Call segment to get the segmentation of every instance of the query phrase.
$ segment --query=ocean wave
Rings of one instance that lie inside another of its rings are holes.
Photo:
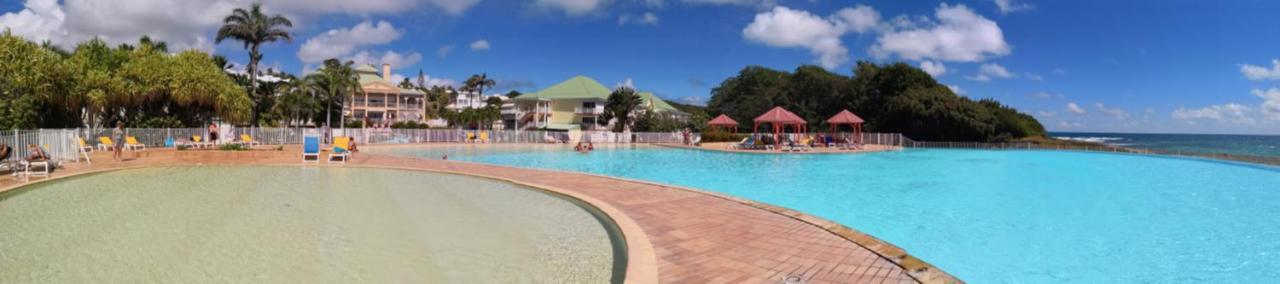
[[[1087,142],[1100,143],[1108,143],[1112,141],[1118,141],[1125,140],[1125,138],[1115,137],[1075,137],[1057,136],[1059,137],[1054,137],[1055,139],[1066,140]]]

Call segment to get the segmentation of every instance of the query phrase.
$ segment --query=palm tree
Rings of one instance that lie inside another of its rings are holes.
[[[350,95],[360,90],[359,80],[353,66],[355,62],[351,61],[342,62],[337,59],[329,59],[324,61],[324,66],[318,72],[307,76],[307,79],[319,86],[325,98],[325,124],[330,125],[332,121],[331,117],[332,111],[332,107],[335,101],[342,101]]]
[[[292,126],[304,121],[303,117],[311,117],[316,108],[316,102],[315,98],[309,95],[313,93],[315,87],[314,82],[303,79],[294,79],[281,84],[276,92],[281,94],[277,99],[273,109],[277,114],[286,117],[286,126]]]
[[[495,81],[487,77],[487,74],[483,73],[477,75],[473,75],[465,81],[464,86],[465,90],[473,92],[476,94],[477,98],[484,95],[484,89],[492,87],[496,85]]]
[[[627,87],[619,87],[610,94],[607,100],[604,112],[596,122],[601,125],[608,125],[609,121],[616,119],[616,123],[614,127],[614,132],[624,132],[632,121],[632,113],[643,103],[643,99],[636,93],[634,89]]]
[[[292,22],[287,18],[281,15],[270,15],[264,14],[261,8],[261,3],[253,3],[249,10],[238,8],[234,9],[231,14],[224,18],[224,25],[218,30],[215,40],[215,44],[227,39],[233,39],[243,42],[245,48],[249,50],[249,62],[247,70],[251,85],[249,89],[250,97],[254,99],[256,106],[257,98],[256,94],[257,86],[257,66],[263,56],[260,51],[260,45],[280,40],[291,42],[292,37],[288,31],[283,28],[292,28]],[[253,125],[258,126],[258,112],[255,106],[252,116]]]

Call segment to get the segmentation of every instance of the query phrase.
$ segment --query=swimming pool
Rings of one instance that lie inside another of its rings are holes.
[[[1063,151],[912,150],[851,155],[776,155],[740,154],[651,147],[601,147],[592,154],[578,154],[563,146],[536,146],[450,147],[431,146],[375,149],[383,153],[438,158],[448,153],[451,159],[515,166],[568,170],[655,181],[713,191],[792,208],[850,226],[894,244],[970,283],[1129,283],[1266,282],[1280,277],[1280,224],[1274,221],[1274,212],[1280,212],[1280,171],[1266,167],[1166,157]]]
[[[566,283],[604,283],[619,280],[625,265],[613,226],[583,204],[536,190],[486,179],[411,171],[347,168],[259,167],[177,167],[119,171],[71,178],[25,187],[0,196],[0,283],[89,282],[289,282]]]

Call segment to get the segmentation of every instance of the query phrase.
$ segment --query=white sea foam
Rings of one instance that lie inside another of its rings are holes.
[[[1125,138],[1113,137],[1073,137],[1059,136],[1053,138],[1063,140],[1079,141],[1098,143],[1108,143],[1112,141],[1116,141],[1125,140]]]

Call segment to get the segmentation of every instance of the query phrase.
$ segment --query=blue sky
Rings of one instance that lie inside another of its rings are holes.
[[[693,0],[372,0],[343,4],[309,0],[269,0],[264,3],[271,12],[287,14],[296,21],[294,42],[268,45],[264,63],[297,74],[314,67],[321,58],[337,57],[370,63],[393,62],[397,75],[416,76],[420,68],[438,83],[456,82],[478,72],[496,78],[502,90],[534,91],[575,75],[587,75],[611,86],[627,83],[678,102],[704,102],[713,86],[750,64],[791,71],[800,64],[817,64],[847,76],[856,60],[929,65],[939,81],[972,98],[995,98],[1036,116],[1053,131],[1280,134],[1280,68],[1271,63],[1280,57],[1280,27],[1268,15],[1280,8],[1274,1],[959,1]],[[114,42],[132,41],[144,33],[170,42],[173,47],[207,49],[245,63],[245,52],[238,43],[211,44],[221,14],[209,12],[244,6],[249,0],[29,0],[0,2],[0,24],[25,37],[68,46],[95,35]]]

